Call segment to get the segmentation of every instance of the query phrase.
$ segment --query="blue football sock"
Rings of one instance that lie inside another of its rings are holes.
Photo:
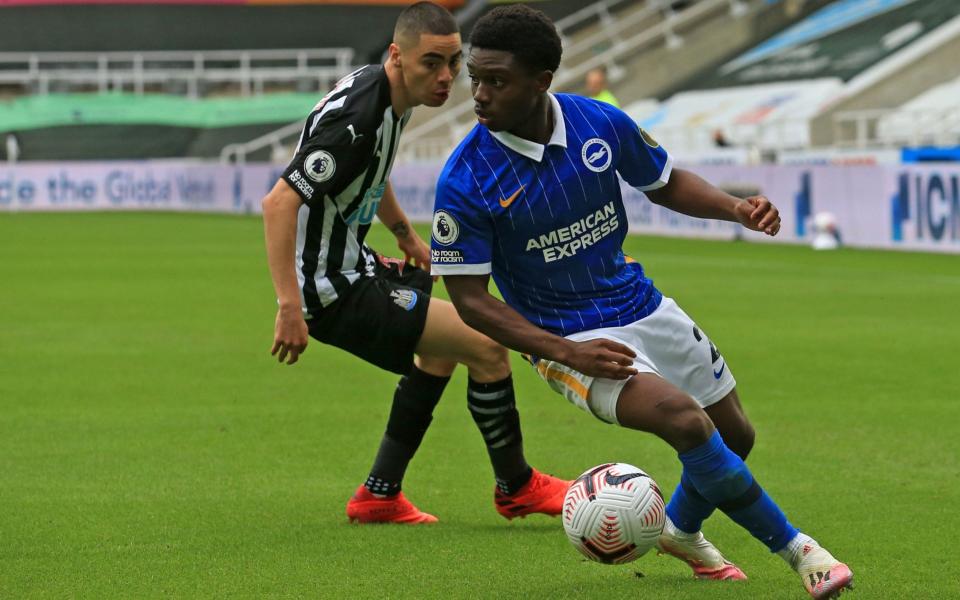
[[[666,512],[670,519],[677,528],[687,533],[697,533],[702,527],[702,523],[715,511],[715,506],[708,501],[697,491],[684,469],[679,483],[666,508]]]
[[[725,445],[719,433],[715,431],[709,440],[701,446],[678,455],[684,466],[684,474],[703,498],[721,510],[774,552],[783,548],[798,532],[788,521],[781,510],[758,484],[743,461]]]

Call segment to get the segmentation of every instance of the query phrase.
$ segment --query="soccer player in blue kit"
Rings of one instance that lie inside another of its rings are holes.
[[[439,178],[433,225],[432,274],[441,276],[463,321],[502,344],[529,355],[542,379],[573,403],[602,420],[657,435],[675,449],[683,466],[681,480],[667,507],[667,521],[657,547],[687,562],[699,578],[744,579],[745,575],[701,535],[701,524],[717,507],[782,558],[799,574],[813,598],[833,597],[852,585],[852,572],[811,537],[795,529],[743,462],[753,444],[754,432],[739,403],[732,371],[704,332],[647,278],[641,265],[622,254],[627,225],[617,174],[656,203],[691,216],[729,220],[772,236],[780,230],[779,212],[765,197],[738,199],[718,190],[687,170],[673,169],[671,156],[621,111],[609,105],[573,95],[547,93],[561,58],[561,42],[552,23],[540,12],[520,4],[492,10],[473,27],[467,64],[479,123],[451,155]],[[487,291],[491,273],[504,299],[503,303]]]

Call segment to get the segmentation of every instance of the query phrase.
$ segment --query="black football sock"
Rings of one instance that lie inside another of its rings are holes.
[[[508,377],[500,381],[489,383],[479,383],[470,378],[468,385],[468,406],[474,420],[483,436],[493,468],[497,485],[501,492],[510,495],[514,494],[528,482],[532,474],[532,469],[525,460],[518,412],[516,408],[512,377]]]
[[[401,491],[401,482],[410,461],[418,449],[426,431],[432,420],[432,413],[442,394],[449,378],[431,375],[414,366],[409,375],[402,377],[396,388],[386,430],[371,471],[364,486],[372,493],[382,495],[392,495]]]
[[[509,481],[496,478],[497,488],[503,493],[507,495],[512,495],[518,492],[525,485],[530,481],[533,472],[531,467],[528,466],[528,468],[518,476]]]

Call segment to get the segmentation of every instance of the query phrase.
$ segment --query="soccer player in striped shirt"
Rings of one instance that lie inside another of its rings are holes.
[[[402,478],[431,421],[433,410],[458,362],[469,368],[468,406],[484,438],[496,478],[495,509],[507,519],[534,513],[559,514],[568,482],[540,473],[526,463],[507,350],[464,324],[450,303],[430,297],[432,280],[427,270],[430,248],[416,235],[394,197],[388,179],[402,130],[415,105],[442,106],[461,64],[461,43],[456,21],[442,6],[420,1],[401,12],[385,65],[367,65],[341,80],[310,113],[295,157],[263,203],[268,260],[279,304],[272,353],[293,365],[306,348],[308,336],[343,349],[372,364],[403,376],[396,388],[386,430],[370,474],[347,504],[347,515],[354,522],[431,523],[438,519],[410,504],[401,491]],[[390,227],[406,260],[387,259],[363,243],[375,215]]]
[[[657,435],[676,450],[683,467],[681,480],[667,508],[667,520],[658,548],[687,562],[699,578],[742,579],[746,576],[701,535],[701,523],[718,507],[797,571],[813,598],[835,595],[852,583],[852,572],[810,537],[794,528],[744,464],[755,434],[740,405],[731,370],[709,338],[671,298],[662,295],[639,265],[620,250],[628,228],[617,175],[659,204],[692,216],[733,221],[773,236],[781,228],[778,210],[763,196],[740,200],[720,191],[689,172],[672,168],[672,157],[624,113],[611,105],[577,96],[547,93],[561,57],[561,43],[553,25],[543,14],[522,4],[494,9],[478,21],[471,34],[467,63],[479,122],[449,158],[438,183],[433,232],[432,273],[443,276],[452,300],[466,323],[508,347],[529,354],[541,377],[556,391],[601,420]],[[505,301],[501,302],[487,291],[491,273]]]

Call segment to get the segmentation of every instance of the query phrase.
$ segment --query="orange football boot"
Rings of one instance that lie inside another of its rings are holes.
[[[554,516],[561,514],[565,495],[572,482],[564,480],[545,474],[533,469],[531,478],[518,492],[512,495],[506,495],[496,487],[494,497],[496,509],[499,514],[508,519],[538,513]]]
[[[404,497],[402,491],[390,497],[377,497],[362,484],[348,502],[346,509],[347,517],[354,523],[382,523],[421,524],[434,523],[438,521],[436,517],[420,510]]]

